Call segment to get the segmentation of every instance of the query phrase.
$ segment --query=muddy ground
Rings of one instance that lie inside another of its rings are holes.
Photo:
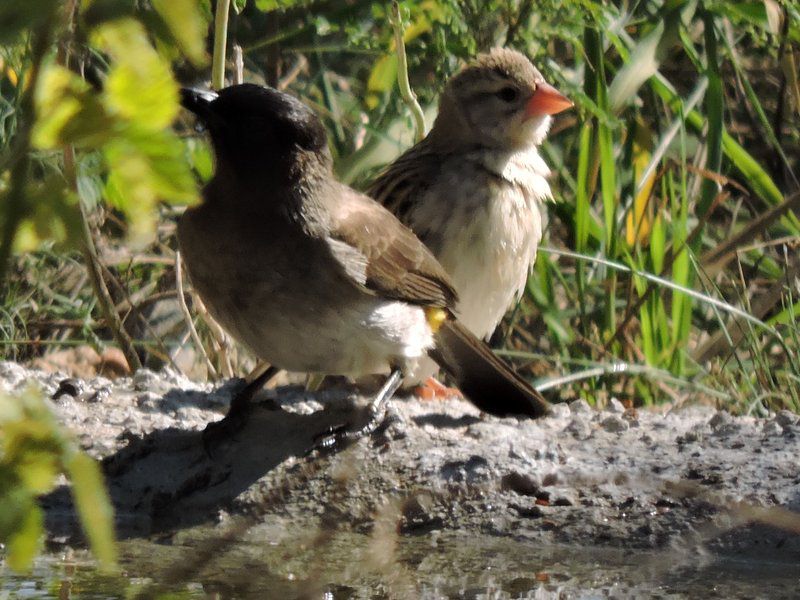
[[[12,392],[35,380],[52,399],[53,408],[90,454],[102,461],[116,509],[119,536],[126,538],[174,535],[200,524],[225,534],[235,522],[270,533],[276,541],[294,531],[371,532],[384,527],[403,536],[465,534],[508,537],[540,547],[599,548],[666,552],[669,560],[690,562],[709,555],[782,562],[796,566],[800,558],[800,492],[800,423],[797,416],[785,411],[767,418],[737,417],[703,406],[632,412],[613,402],[610,410],[596,412],[584,402],[556,406],[551,416],[537,421],[487,417],[463,400],[427,402],[412,397],[392,401],[387,426],[371,437],[333,455],[308,454],[316,435],[331,426],[365,419],[364,400],[347,387],[309,393],[294,385],[263,391],[250,421],[230,441],[204,445],[200,431],[223,414],[237,382],[216,386],[192,382],[172,372],[143,372],[115,381],[99,378],[62,383],[65,376],[27,370],[13,363],[0,363],[0,387]],[[45,498],[51,540],[71,540],[76,530],[66,487]]]

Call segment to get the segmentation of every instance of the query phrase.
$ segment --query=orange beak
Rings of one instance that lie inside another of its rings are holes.
[[[525,108],[525,114],[526,118],[537,116],[549,115],[553,115],[563,111],[573,106],[573,102],[566,97],[549,84],[543,82],[538,84],[536,91],[528,102]]]

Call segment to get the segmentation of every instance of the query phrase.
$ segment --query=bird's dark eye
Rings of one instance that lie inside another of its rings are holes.
[[[503,101],[508,103],[512,102],[516,100],[518,95],[518,91],[512,87],[505,87],[497,92],[497,96]]]

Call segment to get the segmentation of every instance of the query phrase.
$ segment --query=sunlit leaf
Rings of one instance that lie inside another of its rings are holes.
[[[54,243],[62,247],[76,247],[80,238],[80,215],[75,194],[68,189],[63,178],[54,175],[44,182],[31,184],[28,195],[30,202],[31,212],[28,219],[21,224],[15,242],[15,251],[22,252],[37,249],[43,242]]]
[[[655,172],[651,172],[643,182],[642,176],[651,159],[652,145],[652,133],[644,123],[636,121],[632,153],[632,164],[634,172],[634,187],[638,190],[633,201],[633,205],[626,215],[626,241],[629,246],[634,246],[637,242],[644,245],[648,241],[651,228],[653,211],[650,199],[655,179]]]
[[[178,88],[171,74],[169,65],[162,59],[151,45],[141,24],[131,19],[124,19],[101,26],[96,30],[95,39],[116,60],[105,84],[105,96],[110,110],[129,120],[136,121],[140,127],[156,130],[164,129],[171,124],[178,112]]]
[[[27,571],[41,548],[43,535],[43,516],[41,510],[30,497],[22,507],[19,521],[15,531],[8,537],[6,559],[10,567],[16,571]]]
[[[672,9],[667,8],[663,18],[658,20],[652,30],[631,49],[629,58],[618,72],[608,89],[609,104],[612,111],[617,111],[634,99],[641,85],[648,79],[655,74],[659,66],[677,40],[679,29],[683,23],[691,19],[696,7],[696,1],[691,1]]]
[[[104,485],[103,479],[97,463],[83,452],[77,452],[64,464],[72,484],[72,492],[81,521],[94,554],[105,568],[113,568],[117,562],[117,558],[113,522],[113,510],[110,499]]]
[[[33,144],[39,148],[59,148],[66,144],[71,144],[81,147],[98,147],[113,134],[113,118],[106,112],[97,95],[86,83],[73,73],[62,67],[50,65],[43,74],[41,82],[37,89],[36,106],[39,117],[35,124],[32,136]]]
[[[189,60],[196,65],[203,65],[207,60],[205,45],[205,40],[207,24],[197,0],[151,0],[153,7],[164,20],[172,35]],[[236,0],[235,5],[241,2],[243,7],[245,0]]]
[[[378,105],[380,95],[390,90],[394,85],[397,77],[398,61],[396,54],[388,54],[381,57],[375,62],[368,78],[367,87],[369,94],[365,102],[369,108],[374,108]]]

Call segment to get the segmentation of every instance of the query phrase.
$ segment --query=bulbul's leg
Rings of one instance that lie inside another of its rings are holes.
[[[385,414],[385,404],[395,393],[402,383],[403,375],[399,369],[394,369],[369,406],[370,418],[364,426],[355,430],[350,430],[347,425],[334,427],[317,437],[317,441],[312,450],[319,450],[328,452],[338,450],[352,442],[372,434],[383,422]]]

